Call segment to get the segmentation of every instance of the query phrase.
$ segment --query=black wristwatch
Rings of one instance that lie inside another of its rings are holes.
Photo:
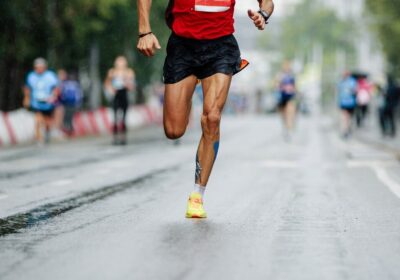
[[[260,9],[258,12],[264,19],[266,24],[267,24],[270,17],[270,14],[264,10]]]

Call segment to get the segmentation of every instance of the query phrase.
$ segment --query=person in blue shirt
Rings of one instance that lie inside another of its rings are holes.
[[[52,118],[55,107],[55,104],[58,98],[59,92],[58,85],[59,87],[59,82],[57,76],[54,72],[47,69],[47,61],[41,57],[34,60],[34,70],[28,74],[25,87],[24,88],[24,106],[35,113],[35,138],[38,143],[49,142],[50,138],[50,132],[52,124]],[[42,132],[43,128],[46,131],[44,139]]]
[[[73,118],[77,109],[81,106],[83,98],[82,89],[80,84],[78,80],[78,77],[76,73],[66,73],[66,78],[60,82],[60,102],[64,108],[63,125],[63,130],[68,136],[72,136],[74,131],[73,122]]]
[[[337,92],[338,90],[338,98],[339,106],[342,112],[342,118],[341,125],[342,133],[344,138],[348,138],[351,134],[351,123],[353,114],[355,109],[357,105],[356,99],[357,81],[351,74],[351,73],[346,71],[343,76],[342,80],[339,82]]]

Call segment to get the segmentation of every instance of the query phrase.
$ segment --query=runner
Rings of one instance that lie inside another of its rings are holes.
[[[381,100],[379,108],[379,115],[382,137],[389,136],[394,138],[396,135],[396,109],[398,105],[398,101],[400,96],[400,88],[393,77],[389,74],[387,77],[387,85],[386,89],[381,89]]]
[[[357,107],[356,108],[356,115],[357,125],[358,127],[362,127],[369,111],[369,105],[371,101],[372,97],[372,93],[373,87],[366,76],[359,78],[357,85],[356,94]]]
[[[352,77],[352,76],[349,72],[345,72],[341,81],[338,86],[338,93],[339,105],[342,112],[342,118],[341,125],[342,135],[345,140],[351,135],[351,123],[353,114],[356,107],[356,97],[357,83],[356,79]]]
[[[281,114],[284,126],[284,136],[287,141],[291,139],[293,132],[296,113],[296,80],[292,70],[289,62],[285,62],[283,65],[283,70],[279,77],[279,96],[278,107]]]
[[[196,156],[195,184],[194,189],[189,198],[186,215],[187,218],[206,218],[207,215],[203,207],[203,197],[219,148],[221,114],[227,98],[232,76],[243,68],[247,63],[242,64],[239,47],[233,35],[234,30],[233,19],[235,0],[170,0],[166,13],[167,24],[172,30],[167,49],[167,56],[164,66],[165,99],[164,104],[164,127],[167,138],[178,139],[185,133],[191,108],[191,101],[198,79],[201,81],[204,93],[203,110],[201,122],[203,132]],[[161,47],[155,35],[151,32],[150,21],[150,12],[151,0],[138,0],[139,24],[139,36],[138,49],[146,56],[153,56]],[[249,10],[248,15],[258,29],[263,31],[274,7],[272,0],[259,0],[260,11]]]
[[[81,86],[78,80],[78,75],[75,73],[67,73],[67,77],[61,82],[60,87],[60,101],[64,108],[63,125],[63,130],[66,135],[70,137],[74,135],[73,119],[75,114],[78,109],[82,104],[83,98],[83,94]]]
[[[31,109],[35,114],[35,139],[38,144],[46,143],[50,143],[50,129],[51,131],[53,113],[55,108],[55,102],[57,101],[59,93],[58,84],[58,79],[56,75],[53,71],[47,70],[47,61],[42,58],[37,58],[34,62],[34,70],[28,74],[26,85],[24,88],[24,106]],[[45,129],[45,136],[43,140],[42,129]]]
[[[127,59],[123,56],[120,56],[115,59],[114,67],[108,71],[108,74],[104,85],[107,91],[113,95],[113,101],[112,99],[114,115],[113,136],[113,145],[126,145],[126,138],[127,128],[126,123],[127,111],[129,103],[128,93],[134,90],[135,73],[132,69],[128,67]]]

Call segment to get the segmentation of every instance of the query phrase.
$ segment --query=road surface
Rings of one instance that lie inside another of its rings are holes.
[[[0,151],[0,269],[0,279],[75,279],[280,279],[285,280],[296,279],[400,279],[400,164],[394,153],[361,142],[355,139],[345,142],[339,138],[333,121],[327,117],[317,116],[300,119],[295,137],[288,143],[283,141],[278,117],[248,117],[240,118],[226,116],[223,121],[221,148],[205,198],[205,206],[209,216],[207,220],[188,220],[184,218],[187,197],[193,186],[195,152],[200,131],[197,126],[192,127],[179,146],[164,139],[160,127],[152,127],[132,132],[129,145],[125,147],[112,147],[106,138],[77,140],[70,143],[57,144],[46,148],[25,147]]]

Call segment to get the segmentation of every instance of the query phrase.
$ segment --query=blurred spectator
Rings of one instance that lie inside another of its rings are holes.
[[[343,76],[342,80],[338,83],[338,96],[339,106],[341,110],[342,114],[341,127],[342,134],[344,138],[348,138],[351,133],[351,123],[353,114],[357,104],[356,99],[357,81],[350,73],[346,71]]]
[[[62,130],[63,126],[64,110],[63,104],[61,103],[60,96],[59,97],[55,103],[53,127],[57,129],[58,132]],[[63,82],[67,79],[67,74],[66,70],[62,69],[60,69],[57,71],[57,75],[59,80],[60,86],[61,86]]]
[[[357,85],[356,96],[357,105],[356,112],[356,116],[357,126],[359,127],[363,126],[364,121],[367,115],[370,102],[372,98],[372,84],[369,82],[367,77],[361,77],[358,81]]]
[[[81,105],[83,98],[82,90],[80,85],[78,81],[77,75],[73,73],[70,73],[65,80],[61,83],[60,90],[60,99],[61,103],[64,107],[63,130],[68,136],[72,136],[74,131],[73,124],[73,119],[74,115],[77,110]]]
[[[388,76],[387,83],[387,87],[386,91],[382,91],[379,109],[379,115],[381,130],[383,136],[387,136],[396,137],[396,129],[395,110],[398,103],[399,93],[400,92],[399,88],[396,83],[392,76]]]
[[[34,62],[34,71],[30,72],[27,77],[26,84],[24,88],[24,106],[32,110],[35,114],[35,138],[38,143],[49,143],[50,139],[50,134],[55,104],[58,98],[59,92],[58,86],[59,84],[58,78],[54,72],[47,69],[47,61],[43,58],[37,58]],[[45,129],[45,137],[43,138],[42,130]]]
[[[129,103],[128,93],[135,89],[135,74],[133,70],[129,68],[127,60],[124,56],[120,56],[115,59],[114,67],[109,70],[107,77],[105,81],[104,86],[106,90],[112,97],[112,105],[114,113],[113,137],[113,144],[119,145],[126,145],[126,139],[127,127],[126,125],[127,111]]]
[[[285,62],[282,68],[282,72],[278,78],[279,83],[278,106],[280,112],[283,120],[285,131],[284,130],[286,140],[289,140],[293,132],[296,114],[296,96],[297,92],[296,85],[296,79],[289,62]]]

